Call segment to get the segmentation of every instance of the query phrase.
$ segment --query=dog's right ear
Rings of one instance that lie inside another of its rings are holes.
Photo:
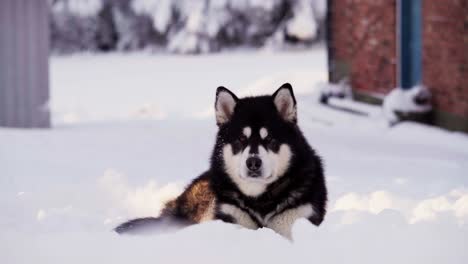
[[[230,120],[234,112],[234,109],[238,100],[235,94],[231,92],[231,91],[224,87],[218,87],[216,92],[215,111],[217,125],[220,126]]]
[[[292,87],[289,83],[285,83],[272,95],[274,103],[281,117],[285,120],[296,124],[297,119],[296,100],[293,91]]]

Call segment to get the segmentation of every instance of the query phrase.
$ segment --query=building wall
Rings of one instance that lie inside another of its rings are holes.
[[[48,0],[0,0],[0,126],[29,128],[34,127],[49,127],[50,123],[49,112],[47,104],[49,98],[48,81],[49,30],[48,11]]]
[[[392,89],[397,86],[397,34],[396,16],[397,0],[329,0],[328,25],[330,81],[335,82],[339,80],[344,76],[348,76],[357,99],[365,100],[371,102],[381,102],[380,98]],[[455,130],[468,131],[468,0],[422,0],[422,80],[432,93],[433,97],[434,110],[431,121],[436,125]]]
[[[423,83],[428,86],[433,95],[433,102],[436,109],[441,111],[468,118],[468,0],[423,0],[423,19]]]
[[[332,73],[331,80],[336,81],[346,75],[350,76],[351,85],[355,91],[381,95],[388,93],[392,88],[396,87],[396,64],[397,60],[396,47],[396,0],[330,0],[329,5],[329,37],[331,41],[329,51],[332,58],[330,65]]]

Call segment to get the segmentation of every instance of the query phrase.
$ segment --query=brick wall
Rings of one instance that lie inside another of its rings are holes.
[[[330,50],[333,56],[332,67],[344,67],[350,75],[351,84],[354,90],[375,94],[386,94],[396,86],[396,39],[395,35],[396,23],[396,0],[332,0],[329,7],[331,12],[329,29],[331,42]]]
[[[436,109],[463,117],[468,118],[468,0],[424,0],[422,13],[423,15],[423,81],[429,88],[433,94],[434,104]]]

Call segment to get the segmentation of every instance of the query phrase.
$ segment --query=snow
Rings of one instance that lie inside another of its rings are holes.
[[[87,55],[54,57],[51,62],[51,82],[52,96],[50,106],[53,113],[53,121],[58,124],[110,120],[144,119],[154,116],[158,119],[168,119],[198,116],[208,117],[203,112],[212,111],[215,88],[222,86],[246,96],[250,91],[261,94],[263,89],[269,89],[268,92],[272,92],[287,80],[296,84],[295,93],[304,93],[317,82],[325,82],[328,73],[324,70],[326,63],[326,57],[321,47],[307,51],[274,54],[269,52],[235,51],[228,53],[199,56],[179,56],[138,53],[131,55],[114,54],[95,56],[91,54]],[[181,87],[180,91],[173,87]],[[126,76],[121,78],[115,76]]]
[[[468,136],[416,123],[404,122],[390,128],[378,122],[384,120],[383,114],[366,117],[335,110],[316,103],[322,85],[314,85],[326,80],[326,57],[322,48],[308,51],[281,53],[238,52],[199,56],[177,56],[138,54],[81,55],[51,58],[52,109],[54,128],[50,130],[27,130],[0,128],[0,228],[0,263],[184,263],[196,261],[207,263],[282,263],[315,261],[323,263],[466,263],[468,259],[468,188]],[[216,86],[223,85],[240,94],[259,94],[272,92],[284,82],[290,82],[297,90],[299,124],[308,140],[324,159],[330,198],[327,215],[323,224],[318,228],[303,220],[297,222],[293,230],[294,243],[289,242],[268,229],[253,231],[216,221],[190,227],[175,233],[156,236],[118,236],[110,230],[122,221],[138,216],[157,215],[163,203],[180,192],[185,184],[207,168],[216,129],[213,113],[207,110],[212,108]]]
[[[157,31],[161,33],[165,33],[168,29],[170,25],[172,17],[172,12],[173,4],[172,6],[173,0],[135,0],[131,2],[132,9],[138,14],[142,14],[150,16],[153,22],[153,26]]]
[[[112,169],[109,169],[104,172],[104,175],[98,178],[98,185],[105,193],[109,194],[110,198],[132,215],[141,217],[150,216],[157,216],[162,209],[165,203],[178,195],[182,192],[181,183],[169,183],[163,186],[158,186],[155,180],[150,180],[143,186],[137,186],[130,189],[128,181],[124,175],[119,172]],[[112,223],[111,219],[107,218],[105,222]]]
[[[102,0],[68,0],[67,4],[63,2],[58,2],[57,7],[53,6],[55,11],[63,10],[63,8],[67,8],[71,13],[81,16],[85,17],[90,16],[96,16],[102,8],[103,4]]]
[[[325,18],[327,10],[327,0],[312,0],[312,2],[311,2],[313,7],[315,16],[320,19],[322,20]]]
[[[348,99],[352,98],[352,94],[351,87],[349,84],[349,80],[348,79],[344,79],[339,82],[335,84],[336,83],[321,83],[319,87],[320,93],[321,101],[328,103],[330,97],[347,98]]]
[[[384,99],[383,104],[383,110],[386,117],[389,123],[394,123],[398,121],[398,117],[395,112],[397,111],[407,113],[411,113],[418,112],[416,113],[427,112],[432,109],[430,103],[424,104],[417,104],[415,101],[416,97],[420,97],[426,99],[430,99],[430,93],[424,85],[417,85],[409,89],[396,88],[391,91]]]
[[[290,36],[294,37],[300,40],[305,40],[305,41],[314,39],[316,37],[318,28],[317,23],[315,19],[309,19],[314,16],[312,5],[306,0],[300,0],[295,4],[293,11],[294,14],[292,19],[287,22],[286,27],[286,33]]]

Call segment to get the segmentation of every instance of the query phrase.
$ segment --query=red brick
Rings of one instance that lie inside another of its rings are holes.
[[[385,94],[396,86],[396,63],[395,16],[396,0],[334,0],[331,7],[333,12],[331,24],[333,42],[331,47],[334,53],[335,59],[348,62],[350,65],[351,84],[353,89],[368,92]]]
[[[434,0],[423,1],[423,81],[429,88],[433,94],[435,108],[447,112],[461,116],[468,117],[468,20],[468,0],[448,0],[444,1]]]

